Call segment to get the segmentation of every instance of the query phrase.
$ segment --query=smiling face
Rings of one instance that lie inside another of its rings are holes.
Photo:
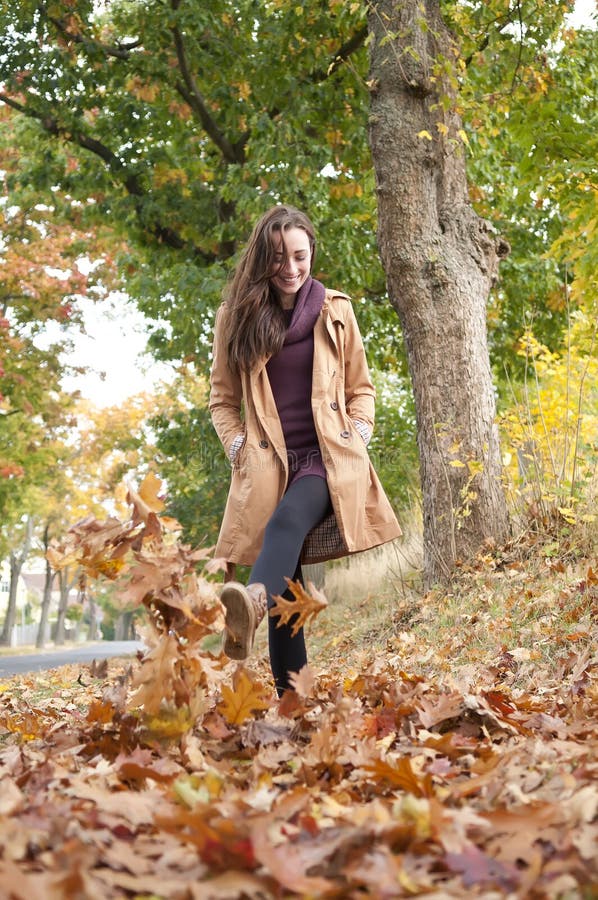
[[[299,227],[291,227],[283,231],[279,231],[273,235],[276,268],[274,273],[270,278],[270,282],[278,297],[283,308],[291,308],[294,304],[295,295],[310,276],[311,264],[311,254],[310,241],[308,235],[304,229]]]

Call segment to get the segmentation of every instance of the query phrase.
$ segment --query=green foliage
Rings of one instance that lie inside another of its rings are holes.
[[[375,430],[368,448],[370,456],[390,500],[396,510],[407,509],[413,506],[419,499],[418,462],[416,438],[415,412],[412,395],[404,381],[394,372],[375,370],[372,373],[377,393]]]
[[[87,216],[111,221],[129,243],[121,261],[129,289],[146,313],[165,322],[151,340],[157,356],[178,359],[205,351],[210,308],[218,301],[231,258],[259,213],[280,199],[309,209],[323,241],[317,267],[329,282],[350,292],[361,291],[376,267],[373,184],[364,132],[367,92],[362,78],[366,66],[364,10],[359,4],[325,3],[307,9],[294,3],[214,2],[114,2],[103,16],[94,15],[93,5],[64,2],[3,4],[4,41],[0,40],[0,79],[6,82],[4,98],[38,123],[20,185],[34,181],[40,191],[60,183],[74,199],[87,204]],[[341,66],[335,59],[339,51],[351,61]]]
[[[376,251],[373,179],[366,136],[368,102],[364,4],[333,1],[305,6],[283,0],[261,4],[223,0],[207,5],[187,0],[112,3],[99,15],[91,3],[73,5],[69,0],[43,4],[32,1],[1,5],[0,78],[5,84],[3,99],[27,114],[19,138],[26,151],[8,186],[16,193],[36,190],[47,195],[59,184],[65,215],[82,203],[82,219],[107,222],[128,242],[119,257],[127,288],[157,325],[149,341],[158,358],[206,360],[213,310],[238,249],[258,214],[278,199],[299,204],[312,214],[320,236],[317,275],[357,297],[385,298],[384,282]],[[591,32],[563,32],[564,15],[573,4],[523,1],[514,8],[495,0],[482,4],[442,3],[443,12],[460,42],[460,105],[470,133],[472,200],[510,241],[513,249],[491,303],[490,324],[494,361],[516,360],[515,339],[532,320],[539,339],[552,342],[563,326],[565,264],[589,275],[596,270],[594,254],[580,250],[577,236],[594,228],[595,198],[588,181],[596,135],[591,102],[597,70]],[[390,334],[384,306],[374,303],[370,316],[375,334]],[[385,338],[387,361],[402,356]]]
[[[214,431],[208,409],[205,404],[169,415],[163,414],[155,418],[152,423],[157,433],[157,448],[160,472],[168,484],[167,512],[182,524],[184,540],[195,546],[204,546],[215,543],[227,496],[230,478],[230,468],[223,449]]]
[[[110,227],[123,285],[155,324],[149,341],[156,358],[194,362],[197,372],[207,372],[214,310],[234,260],[256,217],[276,201],[293,202],[311,213],[320,238],[315,275],[354,296],[371,365],[380,371],[377,432],[372,447],[394,503],[404,502],[415,463],[413,413],[403,397],[408,377],[398,322],[388,303],[376,245],[375,191],[367,138],[369,98],[365,4],[335,0],[302,4],[288,0],[213,0],[115,0],[98,11],[96,3],[65,0],[0,1],[0,99],[19,115],[0,121],[0,140],[19,149],[6,173],[10,202],[30,211],[46,203],[54,218],[77,226],[70,257],[81,249],[82,231],[101,225]],[[459,106],[469,138],[471,200],[513,245],[489,306],[490,342],[496,371],[507,362],[518,378],[525,374],[516,341],[530,323],[538,340],[553,350],[559,343],[568,303],[591,312],[596,292],[596,193],[592,178],[596,152],[594,86],[598,77],[594,32],[563,29],[572,1],[525,0],[513,5],[500,0],[468,3],[443,0],[441,10],[458,38],[457,60],[437,60],[434,77],[459,79]],[[171,512],[183,522],[190,541],[212,540],[228,482],[227,463],[212,431],[203,399],[173,413],[163,410],[155,420],[161,471],[170,486]]]
[[[469,163],[471,198],[480,214],[490,220],[511,245],[511,256],[501,265],[500,278],[489,303],[489,327],[492,355],[499,377],[505,364],[522,376],[524,371],[516,349],[520,335],[530,326],[540,341],[556,348],[566,323],[569,302],[589,309],[596,301],[597,243],[592,239],[598,215],[595,175],[596,170],[598,121],[594,96],[598,70],[594,29],[567,30],[564,15],[572,9],[572,2],[542,3],[521,2],[514,10],[497,0],[486,4],[445,4],[460,35],[462,59],[468,61],[459,96],[470,133],[471,157]]]

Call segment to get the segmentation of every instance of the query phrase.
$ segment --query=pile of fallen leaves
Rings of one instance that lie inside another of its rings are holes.
[[[157,516],[158,497],[146,486],[146,496],[132,494],[133,515],[130,523],[81,523],[54,552],[55,560],[76,560],[92,577],[101,572],[118,579],[124,596],[142,601],[150,613],[149,653],[130,667],[82,668],[47,676],[43,697],[21,677],[2,685],[0,716],[0,893],[9,898],[161,898],[400,897],[590,897],[597,882],[598,811],[595,660],[589,650],[569,653],[555,673],[523,691],[511,677],[513,660],[463,670],[436,680],[410,671],[404,655],[390,652],[334,676],[305,668],[294,679],[294,688],[279,701],[262,666],[231,664],[212,643],[222,624],[222,611],[210,578],[196,574],[199,556],[177,543],[175,526]],[[324,601],[298,592],[299,621],[311,617]]]

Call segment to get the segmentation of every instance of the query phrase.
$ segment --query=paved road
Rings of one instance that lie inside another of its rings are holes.
[[[55,668],[66,664],[89,663],[93,660],[121,656],[133,655],[139,649],[144,649],[144,645],[140,642],[134,641],[103,641],[97,643],[66,648],[58,650],[10,656],[0,656],[0,676],[8,676],[16,674]]]

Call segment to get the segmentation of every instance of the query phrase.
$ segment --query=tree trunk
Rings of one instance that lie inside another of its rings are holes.
[[[369,27],[372,35],[369,84],[371,92],[370,141],[376,176],[379,222],[379,246],[391,303],[399,315],[405,341],[415,400],[424,516],[424,577],[427,585],[448,579],[456,563],[475,554],[485,541],[499,542],[506,537],[510,525],[501,480],[501,461],[495,417],[495,403],[486,336],[486,302],[501,259],[509,252],[508,244],[494,236],[491,226],[476,215],[469,205],[462,126],[455,109],[454,43],[441,17],[438,0],[380,0],[370,6]]]
[[[100,634],[97,613],[97,607],[92,597],[87,597],[90,619],[87,639],[90,641],[95,641],[99,639],[101,635]]]
[[[69,593],[74,581],[69,579],[69,571],[67,567],[58,571],[58,576],[60,591],[60,595],[57,620],[55,639],[55,645],[63,645],[65,642],[65,622]]]
[[[10,579],[8,605],[1,635],[0,636],[0,645],[7,646],[11,645],[12,632],[16,621],[16,609],[18,582],[23,566],[29,554],[33,535],[33,520],[30,516],[27,521],[24,541],[19,554],[12,550],[10,554]]]
[[[40,620],[36,643],[36,648],[43,648],[45,643],[48,624],[49,614],[52,597],[52,588],[55,574],[46,558],[45,578]],[[46,525],[43,536],[44,550],[44,555],[47,551],[49,542],[49,525]]]
[[[4,646],[11,646],[12,640],[12,634],[16,619],[16,606],[19,570],[17,564],[17,557],[15,553],[11,552],[9,557],[10,573],[10,579],[8,601],[2,632],[0,636],[0,644]]]
[[[130,611],[121,612],[117,618],[115,624],[114,640],[118,641],[135,640],[133,624],[133,610],[128,610]]]

